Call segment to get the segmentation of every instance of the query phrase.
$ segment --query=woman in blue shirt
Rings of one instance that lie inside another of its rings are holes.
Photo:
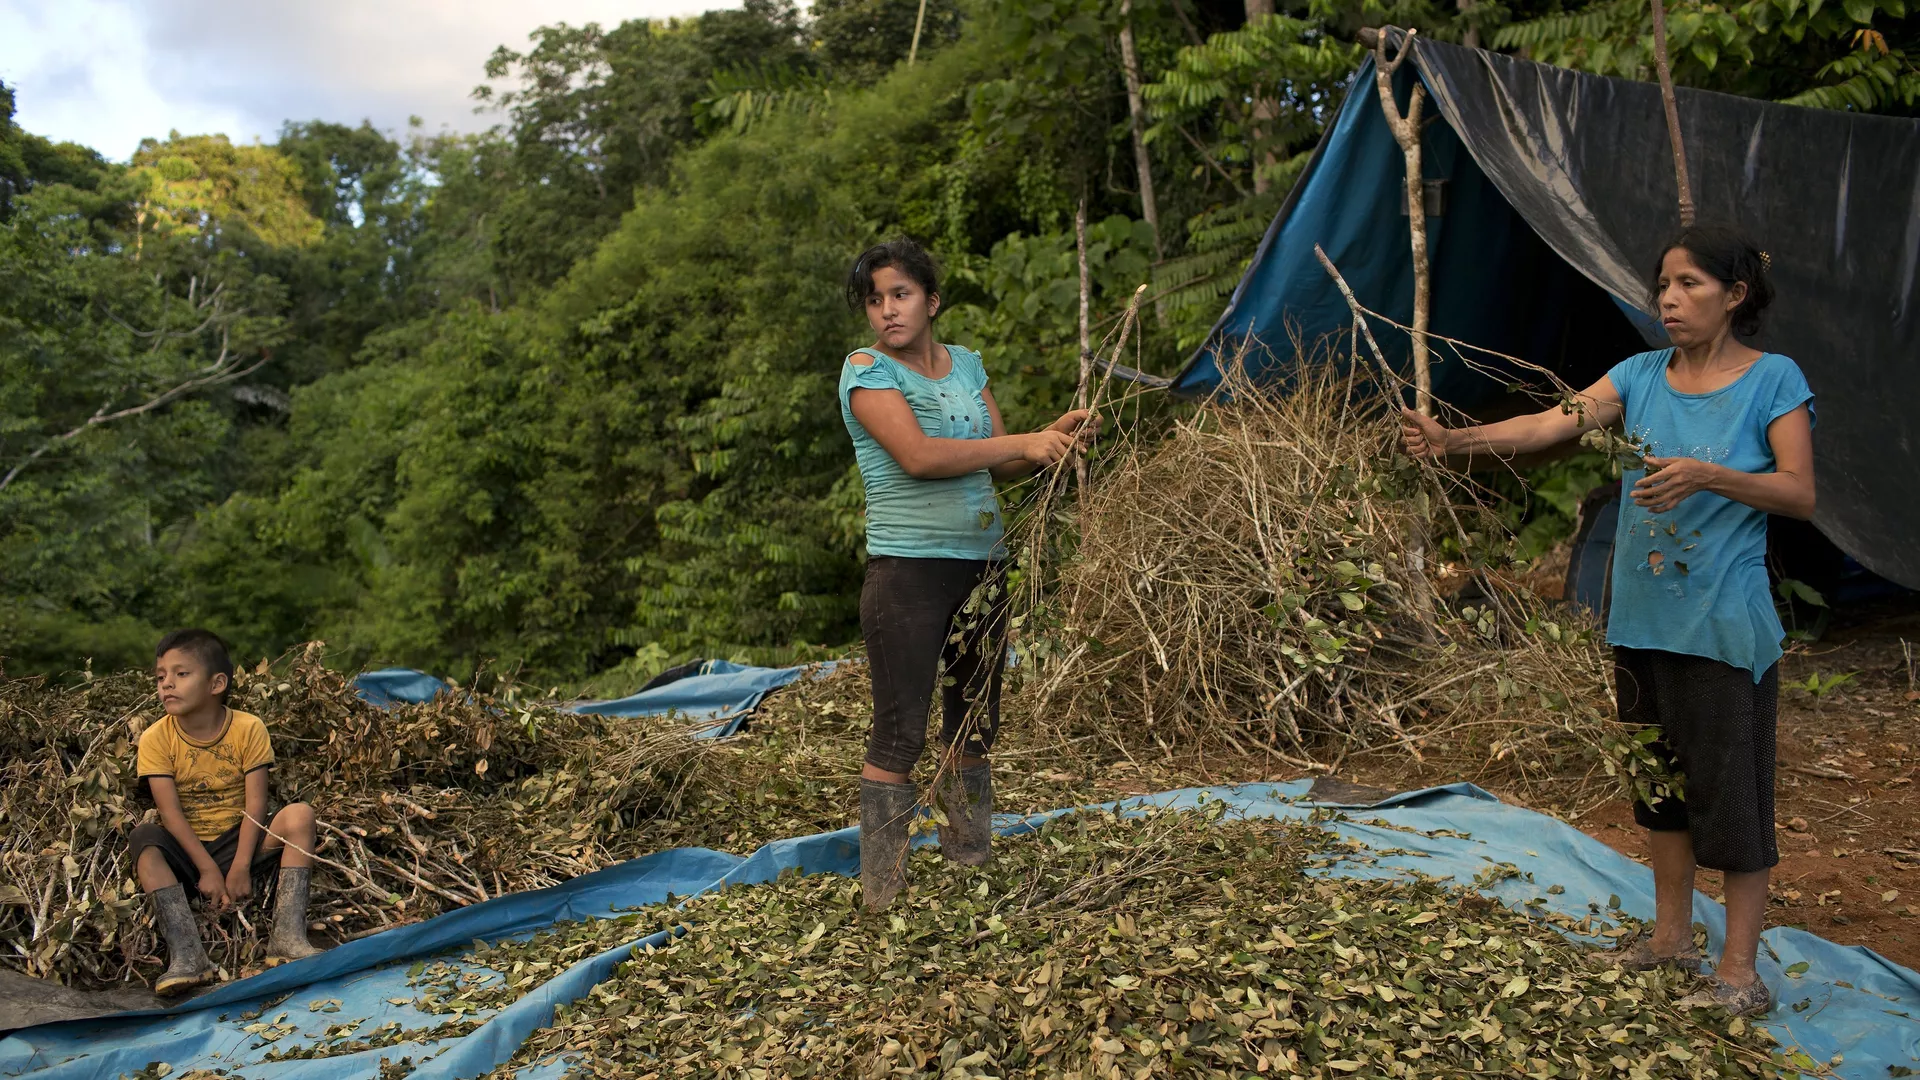
[[[1737,1014],[1764,1014],[1773,1002],[1754,965],[1768,898],[1769,871],[1777,862],[1773,808],[1777,668],[1783,632],[1772,603],[1765,563],[1767,514],[1807,519],[1814,511],[1812,392],[1793,360],[1746,346],[1772,297],[1765,254],[1733,229],[1700,226],[1684,231],[1660,256],[1651,294],[1673,347],[1632,356],[1579,395],[1580,411],[1554,409],[1489,425],[1451,430],[1408,410],[1403,420],[1405,445],[1416,456],[1491,454],[1502,458],[1537,451],[1618,421],[1645,447],[1645,468],[1627,471],[1621,482],[1632,503],[1622,508],[1615,540],[1608,639],[1615,649],[1616,698],[1623,721],[1659,728],[1657,749],[1684,777],[1684,798],[1635,805],[1635,819],[1648,830],[1657,908],[1653,933],[1622,952],[1621,963],[1638,969],[1670,964],[1697,971],[1702,963],[1691,936],[1695,864],[1725,872],[1727,937],[1714,973],[1714,998]]]
[[[987,756],[997,727],[1005,622],[1005,589],[995,572],[1006,554],[994,481],[1015,478],[1062,461],[1092,428],[1085,410],[1071,411],[1037,433],[1008,435],[978,353],[934,340],[933,323],[941,308],[936,265],[913,241],[897,240],[867,250],[855,261],[846,287],[850,305],[865,311],[876,341],[846,357],[838,393],[866,492],[868,558],[859,611],[872,681],[874,719],[861,780],[861,871],[863,902],[871,909],[884,908],[905,884],[907,829],[919,798],[909,774],[924,751],[931,700],[940,690],[944,757],[934,793],[947,822],[938,829],[944,857],[974,866],[987,861],[993,799]]]

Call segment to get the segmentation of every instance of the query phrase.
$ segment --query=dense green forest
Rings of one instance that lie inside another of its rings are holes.
[[[0,651],[9,672],[143,664],[159,629],[196,622],[225,632],[248,658],[320,637],[343,665],[393,661],[460,676],[495,658],[551,681],[614,688],[695,653],[774,660],[829,651],[855,640],[861,489],[832,391],[841,358],[865,329],[839,298],[844,264],[870,241],[904,232],[936,247],[950,276],[942,335],[982,351],[1013,426],[1042,421],[1068,398],[1076,353],[1075,206],[1089,203],[1098,327],[1142,281],[1153,283],[1146,366],[1168,372],[1202,338],[1361,60],[1357,29],[1386,22],[1595,71],[1648,79],[1650,18],[1642,0],[1505,1],[1201,0],[932,0],[914,52],[915,0],[749,0],[744,9],[609,27],[551,25],[475,67],[496,125],[479,135],[392,133],[326,120],[289,121],[271,145],[235,145],[216,133],[154,137],[125,164],[14,127],[14,89],[0,85]],[[1676,0],[1668,19],[1681,83],[1820,106],[1912,114],[1920,99],[1915,23],[1900,0]]]

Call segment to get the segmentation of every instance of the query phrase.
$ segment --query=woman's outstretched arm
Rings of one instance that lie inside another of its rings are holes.
[[[1622,416],[1622,402],[1609,378],[1603,377],[1573,397],[1582,408],[1574,412],[1559,407],[1486,425],[1450,429],[1409,409],[1403,409],[1403,441],[1408,453],[1415,457],[1492,455],[1504,459],[1545,449],[1579,436],[1583,431],[1610,426]]]

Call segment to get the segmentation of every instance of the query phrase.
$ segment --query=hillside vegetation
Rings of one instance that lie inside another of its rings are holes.
[[[485,62],[496,126],[478,135],[383,132],[324,119],[290,121],[271,145],[237,146],[216,133],[156,137],[124,164],[13,127],[13,90],[0,85],[0,652],[9,673],[138,667],[160,629],[195,622],[219,629],[250,659],[323,638],[337,664],[398,662],[463,677],[493,659],[538,679],[619,688],[694,653],[779,661],[826,653],[853,641],[861,540],[859,480],[832,396],[839,360],[865,329],[840,301],[839,279],[851,255],[875,239],[906,232],[937,247],[951,278],[941,334],[981,350],[1013,426],[1046,418],[1068,398],[1076,354],[1075,207],[1088,202],[1097,334],[1142,281],[1153,285],[1142,355],[1164,372],[1202,338],[1360,62],[1358,27],[1390,22],[1610,73],[1646,77],[1644,4],[1312,2],[1253,17],[1257,1],[932,0],[913,65],[910,0],[816,0],[804,17],[790,3],[750,0],[744,8],[672,21],[543,28]],[[1919,87],[1907,58],[1915,24],[1900,1],[1680,3],[1670,16],[1682,82],[1818,105],[1911,113]],[[1130,112],[1122,33],[1135,41],[1143,114]],[[1145,140],[1151,202],[1133,149]]]

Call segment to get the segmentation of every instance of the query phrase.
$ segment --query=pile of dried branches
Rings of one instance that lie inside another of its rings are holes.
[[[796,877],[699,896],[678,911],[649,909],[657,925],[686,931],[634,956],[528,1040],[495,1080],[562,1061],[569,1075],[600,1077],[1236,1077],[1254,1075],[1794,1076],[1801,1069],[1760,1030],[1693,1011],[1682,975],[1622,972],[1562,935],[1605,933],[1593,918],[1532,917],[1468,891],[1429,880],[1311,877],[1309,869],[1337,858],[1366,857],[1312,824],[1230,819],[1217,812],[1159,812],[1138,820],[1090,812],[1054,818],[1035,834],[1006,840],[986,868],[962,869],[927,851],[915,856],[912,899],[875,918],[859,912],[857,885],[834,875]]]
[[[346,679],[324,667],[317,644],[238,676],[232,705],[263,717],[275,742],[274,799],[312,802],[321,824],[312,918],[317,943],[347,938],[509,892],[550,885],[660,847],[644,824],[674,812],[705,772],[712,753],[676,720],[583,716],[521,701],[511,684],[486,694],[468,689],[424,704],[378,709],[358,697]],[[131,673],[68,682],[40,679],[0,680],[0,965],[85,988],[150,977],[158,972],[157,941],[126,856],[126,834],[152,810],[137,793],[134,763],[138,732],[161,715],[148,676]],[[258,898],[247,909],[209,921],[205,931],[215,963],[234,975],[260,960],[254,922],[265,915]]]
[[[1336,768],[1352,754],[1398,750],[1449,772],[1496,781],[1572,810],[1618,792],[1610,778],[1623,768],[1649,783],[1647,758],[1613,716],[1604,643],[1588,620],[1510,585],[1507,536],[1469,485],[1399,453],[1397,415],[1375,385],[1324,363],[1302,363],[1288,378],[1255,386],[1231,363],[1223,392],[1156,437],[1122,443],[1099,463],[1069,530],[1041,506],[1011,540],[1028,570],[1016,705],[1027,720],[1069,737],[1094,736],[1136,754],[1215,749],[1270,756],[1297,768]]]

